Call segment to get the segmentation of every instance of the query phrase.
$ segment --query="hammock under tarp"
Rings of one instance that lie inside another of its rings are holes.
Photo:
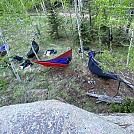
[[[99,78],[110,79],[118,80],[119,76],[111,72],[107,73],[104,73],[104,71],[99,65],[94,58],[93,58],[95,54],[93,52],[89,52],[89,58],[88,67],[90,71],[94,74],[96,74]]]
[[[47,67],[58,67],[56,68],[60,67],[64,67],[68,66],[70,62],[72,59],[72,49],[71,49],[66,52],[53,59],[50,60],[42,61],[33,60],[34,63],[40,64]]]

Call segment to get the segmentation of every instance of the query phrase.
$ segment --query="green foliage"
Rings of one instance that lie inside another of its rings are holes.
[[[8,83],[0,77],[0,90],[7,90],[7,85]]]
[[[53,2],[52,4],[50,0],[46,2],[47,14],[49,29],[48,30],[49,34],[52,39],[58,39],[59,37],[59,32],[60,20],[57,13],[54,9],[54,5]]]
[[[119,27],[120,28],[113,28],[112,31],[113,38],[112,43],[113,46],[124,46],[122,45],[126,46],[124,45],[129,45],[129,34],[127,33],[126,32],[123,28]]]
[[[129,16],[128,14],[126,17],[126,13],[128,12],[130,5],[132,5],[132,0],[129,1],[125,0],[119,1],[121,2],[114,0],[115,1],[103,0],[104,1],[100,0],[94,0],[92,6],[93,12],[96,13],[96,20],[95,25],[97,26],[101,26],[102,24],[107,26],[109,27],[113,26],[111,27],[117,27],[117,25],[123,26],[127,23]]]
[[[84,45],[88,45],[92,43],[94,43],[94,42],[97,38],[97,31],[94,27],[90,26],[89,25],[89,20],[87,19],[83,19],[83,21],[81,23],[81,32],[83,43]],[[79,45],[79,41],[78,30],[77,26],[75,27],[74,36],[75,44]]]
[[[116,70],[119,69],[120,65],[119,67],[118,60],[119,59],[115,56],[112,56],[112,54],[109,54],[111,53],[107,50],[105,50],[101,56],[100,61],[101,61],[101,65],[100,65],[104,70],[106,72],[110,72],[108,71],[113,72]]]
[[[116,72],[128,69],[129,71],[133,71],[134,69],[133,65],[134,66],[133,60],[134,58],[133,56],[134,54],[133,48],[130,52],[130,57],[129,66],[126,66],[127,57],[127,53],[126,52],[128,51],[121,49],[123,48],[120,48],[120,52],[116,51],[117,50],[112,51],[104,50],[103,55],[102,53],[100,57],[98,57],[98,59],[101,63],[100,65],[104,70],[106,72],[113,72],[117,73]]]
[[[84,19],[81,24],[81,33],[83,41],[83,44],[88,44],[89,42],[89,38],[90,40],[89,35],[90,35],[89,30],[90,30],[88,25],[89,21],[85,19]]]
[[[134,61],[133,63],[134,59],[134,48],[131,48],[130,53],[130,57],[129,66],[130,70],[134,71]]]
[[[110,104],[110,112],[114,112],[125,113],[134,113],[134,99],[130,99],[128,98],[121,104]]]
[[[0,59],[0,63],[1,67],[6,67],[8,65],[5,63],[9,61],[9,58],[7,57],[1,57]]]
[[[57,14],[52,11],[54,10],[51,10],[51,13],[47,16],[48,18],[49,28],[48,32],[51,38],[54,39],[58,39],[59,37],[59,32],[58,28],[59,26],[59,22]]]

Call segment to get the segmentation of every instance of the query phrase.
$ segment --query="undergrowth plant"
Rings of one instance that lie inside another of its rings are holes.
[[[134,61],[133,63],[134,59],[134,48],[131,48],[130,53],[130,58],[129,65],[128,65],[130,70],[133,71],[134,71]]]
[[[104,69],[105,72],[119,72],[123,70],[126,70],[127,69],[131,71],[134,70],[133,67],[134,66],[133,59],[134,59],[133,55],[133,51],[131,51],[130,58],[129,66],[126,66],[127,54],[126,55],[127,50],[126,52],[124,51],[121,53],[115,51],[117,50],[113,51],[115,50],[112,51],[104,50],[103,53],[99,58],[99,59],[101,62],[100,66]]]
[[[110,112],[113,112],[111,113],[115,112],[119,113],[117,112],[122,113],[134,113],[134,99],[131,99],[127,98],[123,103],[119,104],[111,104],[110,107]]]
[[[0,77],[0,91],[3,91],[8,89],[7,84],[8,86],[8,83]]]

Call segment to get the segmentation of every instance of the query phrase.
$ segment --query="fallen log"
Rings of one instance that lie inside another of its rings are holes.
[[[105,95],[101,95],[87,92],[86,95],[88,95],[88,96],[97,98],[97,100],[101,102],[112,103],[121,103],[125,100],[123,99],[119,96],[113,97]]]
[[[133,89],[134,89],[134,84],[131,83],[122,77],[120,75],[119,79],[120,77],[121,82],[125,83],[126,85]]]

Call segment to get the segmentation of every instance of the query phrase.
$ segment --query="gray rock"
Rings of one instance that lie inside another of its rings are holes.
[[[125,129],[126,129],[127,133],[128,134],[134,134],[134,114],[119,113],[115,114],[105,115],[100,116],[103,117],[108,121],[116,124]]]
[[[125,129],[111,121],[109,121],[102,116],[97,115],[86,111],[69,104],[64,103],[56,100],[49,100],[45,101],[40,101],[32,103],[14,105],[6,106],[0,108],[0,134],[129,134],[126,129]]]

